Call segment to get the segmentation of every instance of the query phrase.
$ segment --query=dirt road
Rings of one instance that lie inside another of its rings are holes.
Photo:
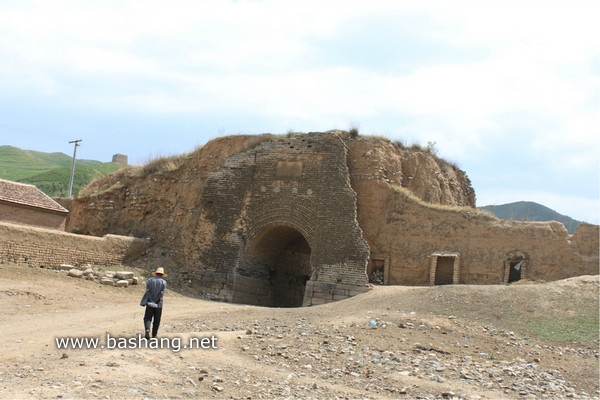
[[[98,283],[67,277],[65,273],[9,264],[0,264],[0,298],[2,338],[0,345],[0,398],[221,398],[225,399],[294,398],[380,399],[385,398],[599,398],[598,373],[598,276],[589,276],[542,284],[503,286],[377,287],[368,293],[344,301],[316,307],[278,309],[221,303],[187,297],[171,290],[167,294],[159,338],[171,348],[133,348],[142,332],[142,307],[138,306],[144,286],[121,288],[103,286]],[[65,349],[57,347],[57,338],[98,338],[97,348]],[[546,326],[549,335],[564,331],[566,339],[544,337]],[[203,349],[195,340],[205,339]],[[183,348],[190,343],[196,348]]]

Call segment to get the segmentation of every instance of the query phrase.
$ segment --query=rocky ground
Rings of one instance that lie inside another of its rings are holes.
[[[587,276],[550,283],[506,286],[376,287],[370,292],[341,302],[307,308],[274,309],[199,300],[174,291],[168,291],[159,339],[170,339],[171,348],[109,348],[107,337],[124,339],[142,334],[142,307],[138,306],[144,286],[117,288],[67,276],[66,273],[7,264],[0,265],[0,292],[2,339],[0,346],[0,398],[191,398],[248,399],[291,398],[314,399],[423,399],[600,398],[598,346],[598,276]],[[104,348],[58,349],[56,339],[70,337],[98,338]],[[205,338],[203,349],[193,340]],[[192,342],[199,348],[182,348]]]

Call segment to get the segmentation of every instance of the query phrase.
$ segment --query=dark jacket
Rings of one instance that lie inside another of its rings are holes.
[[[163,299],[165,291],[166,291],[167,283],[162,277],[158,276],[154,276],[148,280],[146,284],[146,291],[144,294],[140,303],[141,306],[146,306],[148,302],[152,302],[158,305],[158,309],[163,307]]]

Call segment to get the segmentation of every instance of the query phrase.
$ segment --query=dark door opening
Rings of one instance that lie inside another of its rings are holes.
[[[266,305],[274,307],[302,307],[306,284],[311,275],[310,257],[311,251],[308,243],[301,233],[294,229],[286,226],[278,226],[267,229],[257,236],[245,255],[244,269],[246,274],[262,278],[268,300]]]
[[[521,280],[521,275],[522,277],[521,270],[522,262],[520,261],[510,262],[510,264],[508,282],[509,283],[515,282]]]
[[[367,271],[369,278],[369,282],[374,284],[383,285],[385,282],[385,259],[371,259],[370,263],[368,264]]]
[[[449,257],[441,256],[437,258],[437,262],[435,276],[435,285],[446,285],[453,284],[454,266],[454,257]]]

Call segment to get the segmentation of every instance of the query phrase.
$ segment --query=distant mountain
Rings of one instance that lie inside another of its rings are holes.
[[[560,214],[553,210],[538,203],[525,201],[521,201],[500,205],[493,205],[478,207],[478,209],[484,210],[490,212],[498,218],[507,220],[530,221],[555,221],[562,222],[571,234],[581,222]]]
[[[51,197],[67,197],[69,186],[72,162],[72,157],[62,153],[47,153],[29,150],[24,150],[11,146],[0,146],[0,178],[17,182],[32,184]],[[75,170],[73,188],[73,195],[93,180],[123,168],[123,164],[109,162],[105,163],[98,161],[77,159]]]

